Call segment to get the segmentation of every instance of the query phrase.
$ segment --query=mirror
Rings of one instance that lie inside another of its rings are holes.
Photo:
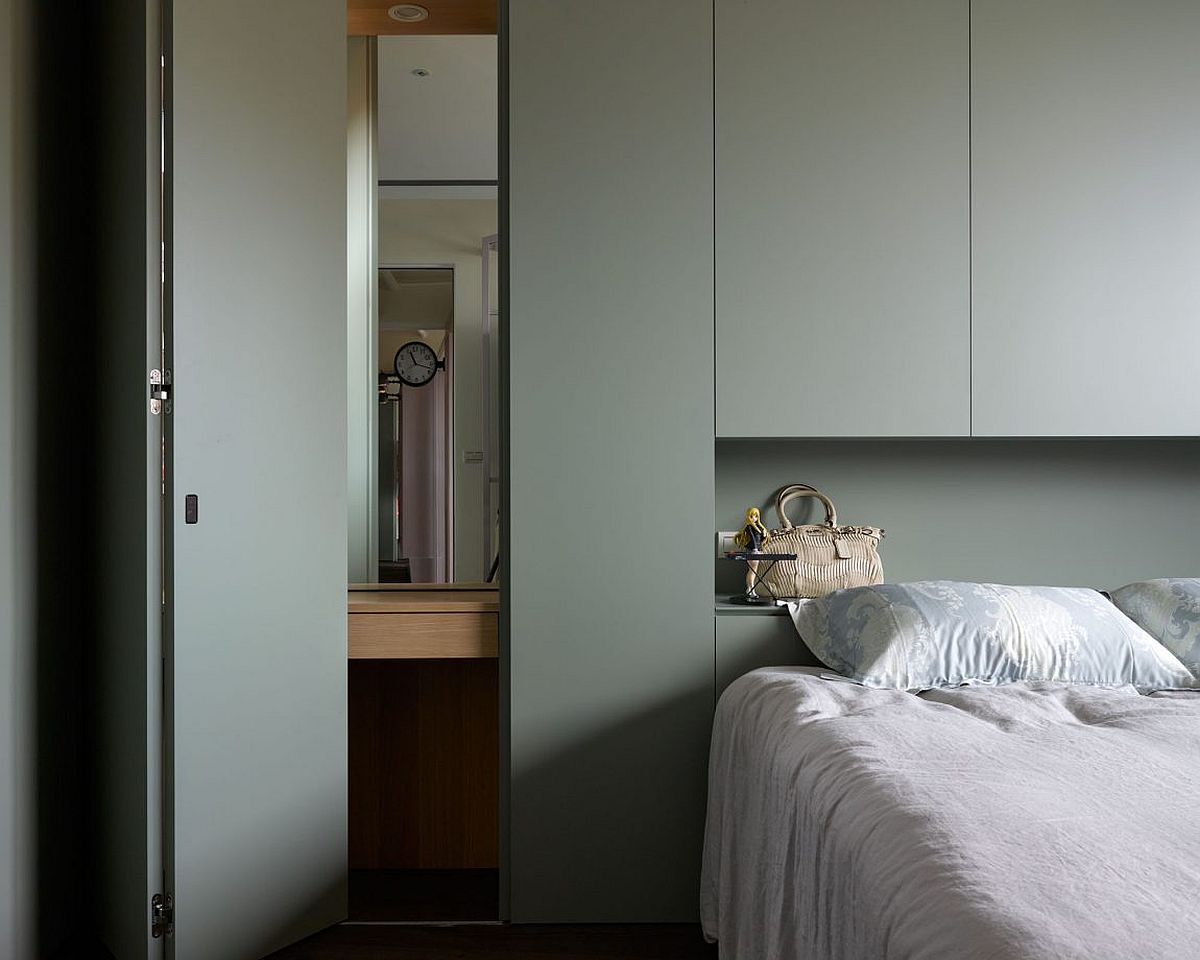
[[[497,519],[500,506],[498,419],[499,375],[497,125],[497,53],[495,36],[382,36],[353,70],[348,129],[348,576],[350,583],[481,583],[494,577],[499,548]]]

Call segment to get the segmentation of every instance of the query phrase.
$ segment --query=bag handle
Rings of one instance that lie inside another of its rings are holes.
[[[793,525],[786,515],[786,505],[793,500],[804,497],[814,497],[822,503],[825,509],[826,516],[825,525],[831,528],[837,528],[837,519],[836,510],[832,501],[824,494],[811,485],[800,483],[786,486],[780,489],[776,495],[775,506],[776,514],[784,530],[792,529]]]

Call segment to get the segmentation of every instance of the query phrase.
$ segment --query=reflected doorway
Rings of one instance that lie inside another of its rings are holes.
[[[454,289],[455,278],[453,267],[386,266],[379,269],[379,386],[378,487],[379,583],[447,583],[453,578],[452,406]]]

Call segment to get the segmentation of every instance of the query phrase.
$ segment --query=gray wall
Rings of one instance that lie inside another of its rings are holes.
[[[91,408],[79,400],[95,394],[94,364],[78,360],[95,356],[93,310],[96,276],[94,258],[70,255],[98,247],[90,190],[92,167],[79,168],[78,157],[92,147],[92,112],[80,112],[77,124],[63,124],[62,117],[78,109],[78,90],[93,75],[94,11],[14,0],[0,4],[0,195],[0,538],[0,915],[0,956],[88,956],[91,903],[87,899],[71,912],[60,908],[92,883],[90,697],[84,680],[93,664],[93,518],[96,512]]]
[[[713,626],[709,575],[713,417],[711,5],[706,2],[620,0],[602,6],[587,0],[512,0],[509,16],[510,496],[509,633],[505,650],[511,675],[511,916],[514,921],[695,921],[712,685]],[[669,553],[646,550],[668,534]]]
[[[1200,439],[1071,440],[723,441],[717,444],[716,529],[736,529],[747,505],[765,506],[777,487],[792,480],[812,483],[833,497],[842,522],[880,525],[888,531],[881,550],[888,581],[940,578],[1001,582],[1115,587],[1134,579],[1170,576],[1200,576]],[[718,591],[736,591],[741,579],[732,562],[717,561]],[[821,519],[811,506],[796,505],[796,519]],[[776,525],[773,507],[766,522]]]
[[[68,10],[58,4],[29,4],[33,40],[26,47],[34,75],[34,102],[26,101],[31,127],[32,176],[22,192],[34,222],[31,276],[33,364],[27,368],[21,422],[29,432],[35,474],[32,507],[33,540],[18,555],[34,586],[36,828],[34,832],[36,866],[37,956],[91,956],[94,952],[93,898],[78,895],[93,888],[97,834],[95,794],[98,757],[96,673],[100,657],[97,639],[99,566],[105,562],[96,550],[100,518],[111,516],[97,471],[96,452],[103,440],[103,413],[94,398],[105,392],[99,307],[103,260],[95,252],[110,246],[112,224],[99,222],[100,162],[79,163],[102,154],[100,103],[111,82],[99,49],[113,5],[86,5]],[[89,89],[89,110],[79,110],[79,90]],[[63,903],[77,903],[77,910],[63,911]],[[144,390],[142,379],[127,388]]]
[[[92,884],[90,700],[83,681],[92,664],[94,482],[91,408],[79,400],[95,393],[94,365],[78,360],[95,356],[92,309],[96,275],[93,258],[69,255],[98,247],[90,195],[92,169],[77,162],[91,148],[92,112],[78,112],[78,90],[92,74],[92,10],[8,0],[0,4],[0,293],[0,675],[0,956],[91,956],[87,943],[92,907],[86,897],[73,912],[60,908]],[[63,115],[78,116],[78,123],[63,124]]]
[[[34,790],[32,759],[34,735],[31,717],[33,684],[33,585],[28,562],[32,545],[31,526],[33,487],[28,374],[32,363],[31,275],[29,213],[24,201],[29,195],[27,94],[29,90],[26,61],[27,35],[26,4],[20,0],[0,0],[0,956],[20,960],[34,956],[34,878],[32,854]]]

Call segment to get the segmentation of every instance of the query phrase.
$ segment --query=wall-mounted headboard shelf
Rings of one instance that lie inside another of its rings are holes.
[[[721,440],[716,442],[715,529],[732,529],[749,505],[761,506],[768,527],[777,525],[768,501],[779,485],[797,480],[816,484],[836,501],[841,522],[878,525],[888,532],[881,549],[887,580],[954,579],[1111,587],[1136,579],[1200,574],[1200,438],[1169,439]],[[741,590],[743,572],[733,564],[717,561],[714,580],[719,598]],[[815,518],[798,505],[797,522]]]
[[[748,605],[729,602],[730,592],[716,594],[714,608],[716,616],[728,616],[785,617],[789,615],[786,606],[764,604],[760,605]]]
[[[1200,439],[1046,440],[717,440],[715,529],[733,529],[748,506],[759,506],[769,528],[778,524],[768,505],[777,486],[794,481],[812,482],[836,500],[840,522],[879,525],[888,531],[881,549],[887,580],[949,579],[1110,587],[1147,577],[1200,575]],[[715,696],[742,673],[764,665],[817,663],[798,636],[784,607],[732,605],[727,598],[745,588],[742,565],[717,559],[715,569]],[[793,520],[800,523],[822,519],[799,508]]]

